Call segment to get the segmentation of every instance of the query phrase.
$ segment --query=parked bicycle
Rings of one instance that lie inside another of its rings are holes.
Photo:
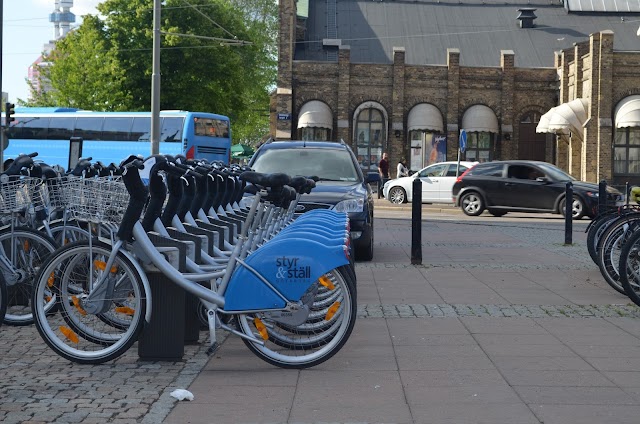
[[[37,329],[47,344],[59,355],[78,363],[101,363],[121,356],[136,340],[144,323],[152,318],[150,291],[144,267],[152,264],[171,281],[200,299],[205,306],[210,335],[210,352],[218,348],[216,330],[221,329],[239,336],[254,354],[273,365],[288,368],[305,368],[324,362],[338,352],[350,336],[356,317],[356,282],[350,259],[347,214],[318,210],[294,219],[295,203],[299,193],[314,185],[305,178],[293,179],[283,173],[267,175],[246,171],[238,176],[209,164],[189,166],[162,156],[154,156],[143,163],[133,156],[122,162],[122,182],[97,178],[72,180],[65,189],[72,192],[70,207],[76,219],[94,224],[106,221],[119,224],[117,232],[111,239],[93,238],[63,246],[43,264],[36,279],[32,305]],[[201,231],[210,225],[221,236],[217,249],[202,249],[186,259],[189,272],[181,272],[168,261],[162,248],[155,247],[147,230],[159,230],[152,237],[171,234],[165,223],[171,223],[177,231]],[[176,214],[170,201],[161,209],[166,189],[161,174],[166,178],[169,191],[173,191],[170,175],[197,186],[190,188],[203,195],[181,203]],[[50,290],[55,293],[59,313],[50,314],[43,299]],[[248,208],[239,207],[245,183],[251,195]],[[149,189],[143,184],[139,172],[148,170]],[[150,191],[152,196],[143,219],[139,220]]]

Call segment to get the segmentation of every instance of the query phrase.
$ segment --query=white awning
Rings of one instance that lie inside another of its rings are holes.
[[[581,139],[583,138],[583,126],[586,122],[588,118],[588,99],[579,98],[563,104],[555,108],[549,119],[548,132],[564,134],[569,131]]]
[[[413,107],[409,113],[408,118],[408,131],[417,130],[428,130],[442,133],[444,128],[442,116],[438,108],[431,104],[426,103],[422,103]]]
[[[314,100],[304,104],[300,110],[298,118],[298,124],[297,128],[310,127],[315,127],[326,128],[332,130],[333,126],[332,112],[326,104],[320,101]]]
[[[462,119],[462,129],[464,129],[468,132],[484,132],[497,133],[499,132],[498,121],[496,116],[492,109],[483,105],[475,105],[467,109]]]
[[[541,116],[537,126],[536,127],[536,133],[546,133],[550,132],[548,127],[551,115],[553,114],[553,111],[557,108],[553,107],[555,108],[552,108],[547,112]]]
[[[615,128],[640,127],[640,95],[633,95],[625,98],[619,103],[615,110],[614,116],[615,118]]]

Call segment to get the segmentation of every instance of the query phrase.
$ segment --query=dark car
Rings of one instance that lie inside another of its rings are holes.
[[[452,194],[455,205],[460,206],[465,214],[471,216],[480,215],[485,209],[495,216],[501,216],[511,211],[530,212],[565,213],[565,203],[566,183],[571,180],[573,188],[572,218],[577,219],[587,216],[592,218],[597,214],[599,190],[598,184],[578,181],[559,168],[549,163],[537,161],[511,160],[480,163],[461,175],[454,184]],[[617,189],[607,186],[607,201],[609,205],[620,204],[624,201],[623,196]]]
[[[372,260],[374,235],[373,226],[373,202],[372,191],[368,179],[364,176],[355,156],[349,146],[341,142],[297,141],[270,141],[259,147],[248,165],[257,172],[268,173],[284,172],[290,175],[317,176],[319,180],[311,193],[302,196],[295,212],[302,213],[315,209],[330,209],[348,213],[350,220],[351,237],[357,259]]]

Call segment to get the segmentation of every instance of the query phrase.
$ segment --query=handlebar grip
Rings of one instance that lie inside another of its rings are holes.
[[[27,155],[28,156],[32,158],[36,157],[38,156],[38,152],[34,152]]]

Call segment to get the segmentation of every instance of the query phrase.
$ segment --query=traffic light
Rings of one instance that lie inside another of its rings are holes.
[[[5,105],[5,114],[6,112],[5,127],[9,128],[12,122],[15,121],[15,117],[13,116],[15,113],[15,104],[7,102]]]

